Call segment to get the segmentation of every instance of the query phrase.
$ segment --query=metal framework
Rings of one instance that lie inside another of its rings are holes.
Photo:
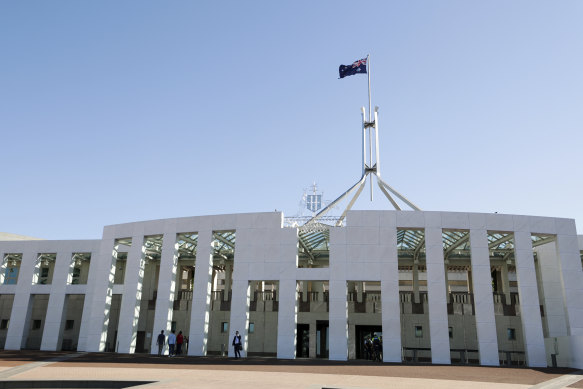
[[[329,231],[330,225],[317,222],[305,225],[298,229],[299,251],[299,256],[305,258],[310,265],[317,265],[319,261],[328,260],[329,254],[330,235]],[[444,258],[449,267],[469,267],[471,258],[470,235],[468,230],[443,230],[442,235]],[[425,262],[425,237],[423,229],[398,229],[397,234],[397,245],[398,255],[400,260],[410,261],[410,265],[404,267],[410,268],[414,261]],[[489,232],[488,237],[490,257],[494,264],[509,262],[513,265],[514,257],[514,249],[513,234],[501,232]],[[552,242],[557,238],[555,236],[537,235],[532,235],[531,239],[533,248]],[[296,227],[298,226],[287,220],[288,227]]]
[[[362,174],[360,179],[351,187],[336,199],[310,219],[306,224],[314,223],[329,212],[335,205],[355,192],[354,196],[350,200],[345,209],[337,220],[335,226],[341,226],[347,213],[352,207],[364,189],[367,177],[370,177],[371,191],[371,202],[373,199],[373,186],[372,175],[376,176],[378,185],[380,189],[396,210],[402,210],[391,194],[392,194],[414,210],[419,211],[420,209],[414,204],[384,181],[381,177],[380,168],[379,136],[378,129],[378,106],[374,110],[374,121],[369,108],[369,120],[366,119],[365,107],[362,107]],[[373,150],[373,142],[374,144],[374,153]]]
[[[307,224],[314,223],[328,212],[339,202],[350,195],[354,192],[356,192],[337,221],[335,226],[341,226],[347,213],[352,207],[364,189],[367,177],[370,179],[371,197],[371,202],[373,199],[373,184],[372,175],[376,176],[378,185],[380,189],[396,210],[401,210],[401,209],[390,193],[402,201],[413,210],[420,211],[418,207],[389,185],[381,178],[380,169],[379,139],[378,126],[378,107],[375,107],[373,116],[372,109],[371,84],[371,70],[370,55],[367,55],[368,95],[368,120],[366,116],[365,106],[361,108],[362,116],[362,174],[359,180],[345,192],[315,215]],[[373,161],[373,153],[374,155],[374,164]]]

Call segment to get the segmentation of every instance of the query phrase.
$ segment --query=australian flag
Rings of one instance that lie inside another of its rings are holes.
[[[339,65],[339,77],[342,78],[348,76],[362,73],[365,74],[367,73],[366,65],[368,60],[365,58],[356,61],[351,65]]]

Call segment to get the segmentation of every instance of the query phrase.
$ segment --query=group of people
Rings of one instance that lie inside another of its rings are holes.
[[[364,349],[365,359],[370,360],[381,362],[383,361],[382,354],[383,347],[382,344],[382,338],[375,334],[371,340],[371,336],[366,336],[364,342]]]
[[[158,350],[158,356],[162,355],[164,346],[168,343],[169,351],[169,357],[173,357],[182,354],[182,345],[189,340],[183,336],[181,330],[177,336],[174,330],[172,330],[167,339],[162,329],[161,332],[158,336],[157,340]],[[241,336],[237,330],[234,337],[232,341],[232,345],[234,348],[235,359],[241,358],[242,343]]]
[[[182,355],[182,350],[183,344],[189,340],[182,335],[182,331],[179,331],[178,335],[175,335],[175,331],[173,329],[166,339],[163,329],[158,336],[157,340],[158,350],[158,356],[161,356],[165,345],[168,344],[169,352],[169,357],[173,357],[177,355]]]

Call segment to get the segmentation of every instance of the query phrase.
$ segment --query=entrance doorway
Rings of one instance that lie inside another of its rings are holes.
[[[364,344],[365,338],[370,337],[371,341],[376,335],[382,340],[382,326],[376,326],[358,325],[355,327],[356,337],[356,359],[366,359]]]
[[[329,345],[328,340],[329,324],[329,320],[323,321],[316,321],[316,358],[329,358]]]
[[[136,345],[135,349],[135,353],[144,353],[148,351],[145,348],[145,343],[146,335],[145,331],[137,331]]]
[[[297,324],[297,333],[296,358],[309,358],[309,324]]]

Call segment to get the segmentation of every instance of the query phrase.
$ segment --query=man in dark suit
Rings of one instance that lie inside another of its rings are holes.
[[[166,338],[164,334],[164,330],[161,330],[161,332],[158,336],[157,338],[158,352],[158,356],[161,356],[163,351],[163,348],[165,344],[166,340]]]
[[[233,348],[234,346],[235,358],[237,359],[241,357],[240,352],[241,348],[242,350],[242,345],[241,336],[237,330],[236,332],[232,342]]]

